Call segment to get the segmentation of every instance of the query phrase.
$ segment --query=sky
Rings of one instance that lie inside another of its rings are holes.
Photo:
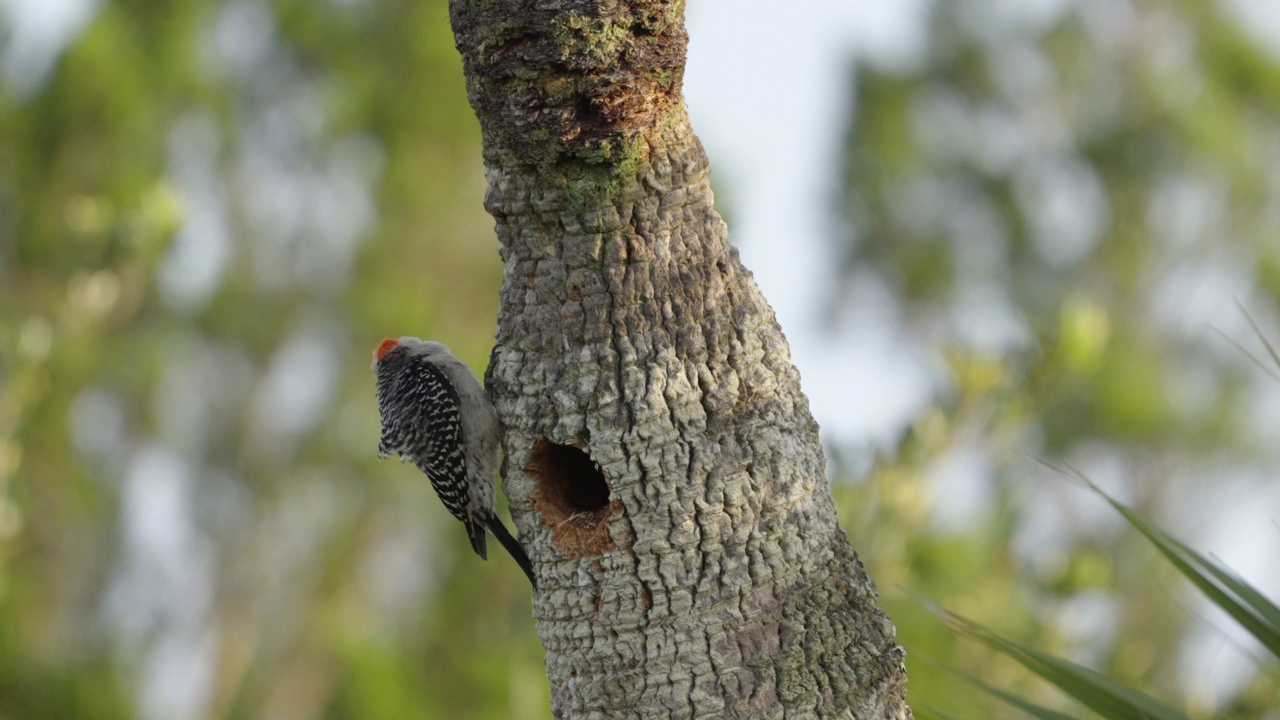
[[[929,0],[905,0],[893,3],[839,0],[800,0],[787,4],[759,1],[705,0],[688,4],[686,19],[691,40],[684,89],[694,128],[706,148],[712,164],[713,186],[726,196],[731,238],[777,314],[827,444],[890,448],[907,422],[932,398],[928,356],[897,328],[896,307],[886,289],[872,276],[855,281],[851,305],[834,329],[820,322],[830,288],[840,281],[832,230],[837,220],[839,170],[855,52],[890,65],[910,62],[923,41],[922,20]]]
[[[878,278],[868,273],[842,277],[834,243],[840,166],[855,57],[886,67],[909,67],[924,43],[923,21],[933,0],[795,0],[787,4],[760,0],[694,0],[686,9],[690,43],[684,90],[694,128],[711,158],[713,185],[726,199],[731,239],[778,315],[827,446],[855,447],[853,472],[864,469],[874,450],[892,448],[904,428],[932,401],[940,373],[932,354],[906,334],[896,303]],[[1273,597],[1280,588],[1274,562],[1277,533],[1259,537],[1259,528],[1275,530],[1280,487],[1272,477],[1217,478],[1212,503],[1201,507],[1196,548],[1220,559]],[[1187,692],[1209,702],[1223,697],[1257,669],[1256,657],[1266,654],[1217,608],[1203,601],[1189,607],[1192,628],[1182,652]],[[937,506],[948,510],[938,521],[962,526],[982,519],[990,501],[990,458],[961,449],[937,476]],[[1094,527],[1118,522],[1111,510],[1084,491],[1074,488],[1043,503],[1027,553],[1045,553],[1080,529],[1063,526],[1065,516]],[[1060,626],[1108,638],[1120,630],[1114,603],[1085,595],[1060,609]],[[1280,3],[1270,0],[1223,0],[1256,38],[1280,52]],[[1005,23],[1043,23],[1079,0],[985,0],[1000,9]],[[1197,331],[1239,323],[1229,289],[1212,303],[1200,296]],[[1110,491],[1123,487],[1126,468],[1108,460],[1104,452],[1090,477]],[[833,327],[822,324],[830,287],[847,282],[849,301]]]

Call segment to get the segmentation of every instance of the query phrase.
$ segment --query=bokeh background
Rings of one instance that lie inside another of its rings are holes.
[[[368,354],[386,334],[442,338],[480,371],[492,340],[501,270],[484,194],[478,127],[468,107],[444,0],[0,0],[0,719],[127,718],[549,718],[548,695],[524,577],[500,555],[482,564],[414,469],[373,459],[378,426]],[[1203,551],[1214,553],[1275,598],[1280,588],[1280,379],[1256,331],[1280,341],[1280,7],[1269,0],[809,0],[787,3],[698,0],[689,4],[688,106],[714,165],[719,209],[786,329],[823,434],[840,515],[908,646],[913,703],[976,719],[1008,712],[940,668],[946,663],[1078,713],[1006,661],[946,631],[920,600],[925,597],[1015,637],[1089,664],[1204,717],[1280,718],[1276,669],[1202,602],[1097,497],[1038,462],[1074,467]]]

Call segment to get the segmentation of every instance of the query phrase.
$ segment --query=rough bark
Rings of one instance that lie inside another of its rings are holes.
[[[680,89],[686,46],[682,2],[549,0],[452,0],[451,16],[472,102],[481,123],[489,185],[486,207],[495,218],[504,267],[497,340],[486,381],[505,426],[505,483],[513,517],[540,577],[532,605],[546,654],[554,711],[559,717],[906,718],[905,673],[891,622],[875,604],[875,589],[836,522],[817,430],[776,318],[728,241],[726,227],[713,208],[706,157],[690,128]]]

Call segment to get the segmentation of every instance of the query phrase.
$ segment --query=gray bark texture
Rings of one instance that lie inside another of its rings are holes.
[[[512,514],[539,577],[532,608],[544,646],[554,714],[563,718],[908,718],[903,660],[890,619],[875,605],[875,589],[837,523],[818,434],[776,318],[728,241],[726,227],[713,208],[706,157],[689,124],[680,88],[687,44],[682,2],[585,0],[451,0],[451,17],[472,103],[481,124],[488,181],[487,210],[494,216],[504,265],[497,339],[485,382],[505,426],[505,483]]]

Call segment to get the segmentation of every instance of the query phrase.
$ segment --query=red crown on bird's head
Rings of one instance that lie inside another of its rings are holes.
[[[399,346],[398,340],[393,338],[386,338],[380,343],[375,352],[376,359],[380,361],[390,352]]]

